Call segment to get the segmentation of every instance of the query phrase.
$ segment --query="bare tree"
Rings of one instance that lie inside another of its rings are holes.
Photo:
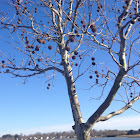
[[[140,37],[139,33],[140,9],[140,5],[139,0],[113,0],[110,4],[110,0],[35,0],[9,0],[7,4],[4,0],[0,3],[4,6],[9,7],[9,11],[2,9],[1,12],[1,22],[0,27],[2,31],[4,30],[8,31],[8,35],[14,40],[10,41],[6,40],[9,44],[9,50],[1,47],[0,54],[1,60],[0,65],[1,69],[0,73],[9,73],[17,77],[27,78],[38,75],[44,75],[52,81],[56,72],[61,73],[63,77],[65,77],[74,121],[75,125],[73,127],[78,140],[88,140],[90,137],[90,132],[95,123],[108,120],[114,116],[118,115],[130,108],[136,111],[132,106],[134,102],[140,99],[140,95],[139,91],[140,87],[140,50],[138,45]],[[75,83],[88,72],[92,74],[88,77],[92,80],[94,72],[96,76],[95,82],[92,82],[88,88],[90,90],[98,87],[102,90],[99,99],[103,97],[105,90],[109,90],[104,101],[90,117],[85,123],[83,120],[78,99]],[[103,112],[110,106],[116,95],[119,95],[124,105],[121,109],[113,112],[105,116],[102,116]],[[102,56],[105,60],[108,53],[110,56],[109,63],[96,63],[96,60]],[[98,65],[104,69],[101,71],[96,69]],[[95,58],[94,56],[97,52],[101,52],[99,56]],[[51,74],[47,71],[52,71],[52,74]],[[0,37],[4,39],[4,35]],[[102,76],[102,80],[98,79]],[[91,62],[88,61],[90,57]],[[78,75],[75,77],[72,75]],[[50,85],[48,84],[48,90]]]

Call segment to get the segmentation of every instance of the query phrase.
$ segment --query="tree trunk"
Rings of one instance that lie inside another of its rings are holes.
[[[86,130],[85,124],[84,123],[79,125],[75,128],[75,132],[77,139],[78,140],[90,140],[90,132]]]
[[[68,93],[70,101],[72,112],[73,117],[75,125],[74,124],[73,128],[77,137],[77,140],[89,140],[90,138],[90,132],[87,131],[86,128],[80,109],[80,105],[78,100],[78,96],[76,92],[75,83],[73,78],[72,67],[71,68],[68,58],[67,60],[67,56],[66,54],[61,58],[63,58],[63,62],[62,62],[64,69],[64,73],[65,71],[64,75],[66,80],[68,91]]]
[[[68,89],[69,99],[70,97],[70,102],[72,110],[73,117],[75,124],[73,127],[74,130],[77,138],[77,140],[89,140],[90,138],[90,132],[87,130],[86,129],[85,123],[84,123],[80,109],[80,105],[78,100],[78,96],[76,92],[75,84],[73,78],[72,69],[70,65],[69,66],[69,62],[65,63],[64,62],[65,76],[65,77]]]

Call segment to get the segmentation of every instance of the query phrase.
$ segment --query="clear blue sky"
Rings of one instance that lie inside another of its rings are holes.
[[[9,74],[0,74],[0,118],[0,136],[7,134],[14,134],[19,133],[27,134],[39,132],[63,131],[67,130],[71,130],[71,126],[73,125],[73,121],[70,106],[65,79],[60,74],[56,73],[55,79],[53,83],[51,81],[50,91],[46,88],[48,83],[44,83],[48,80],[46,78],[39,76],[32,77],[27,80],[26,84],[23,84],[23,80],[19,78],[14,78]],[[79,96],[79,99],[84,120],[86,121],[91,114],[96,110],[103,101],[103,97],[101,100],[90,100],[94,97],[99,97],[101,90],[97,87],[90,90],[83,90],[88,87],[92,81],[88,78],[91,73],[87,73],[82,79],[78,80],[76,84],[77,92]],[[94,129],[123,129],[127,130],[132,129],[136,129],[136,130],[140,128],[140,114],[130,109],[121,115],[113,118],[108,121],[99,123],[95,125]],[[109,61],[109,67],[115,72],[115,67],[111,61],[109,55],[99,54],[102,52],[100,51],[95,53],[96,63],[100,63],[104,62],[107,65]],[[104,115],[119,109],[124,106],[120,102],[114,101],[112,105],[108,108]],[[7,50],[8,54],[9,53],[13,52],[7,48],[11,46],[1,38],[0,39],[1,44],[0,46],[0,50]],[[134,104],[134,108],[138,110],[139,108],[140,100]],[[109,85],[105,91],[105,98],[110,89]],[[1,30],[1,35],[5,35],[5,31]],[[101,67],[96,67],[101,71]],[[123,93],[123,90],[118,92]],[[85,62],[87,63],[90,61],[88,60]],[[73,69],[76,70],[76,68]]]

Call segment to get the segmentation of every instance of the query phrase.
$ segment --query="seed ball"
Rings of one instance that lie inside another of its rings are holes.
[[[8,69],[6,69],[7,74],[10,70]]]
[[[21,24],[21,21],[18,21],[17,24]]]
[[[84,24],[83,27],[84,28],[87,26]]]
[[[31,63],[28,63],[28,65],[31,65]]]
[[[94,62],[92,62],[92,65],[96,65],[96,63]]]
[[[47,87],[47,89],[50,89],[50,87]]]
[[[46,41],[44,40],[42,40],[42,44],[46,44]]]
[[[37,8],[34,9],[37,10]]]
[[[84,22],[84,20],[81,20],[82,25]]]
[[[131,92],[130,94],[132,95],[134,93]]]
[[[75,35],[70,35],[69,38],[70,41],[73,42],[75,41]]]
[[[35,51],[39,51],[40,50],[38,45],[37,47],[36,45]]]
[[[78,55],[78,51],[74,51],[74,54],[77,55]]]
[[[38,44],[39,43],[42,43],[41,39],[37,39]]]
[[[95,74],[98,74],[98,71],[95,71]]]
[[[26,41],[26,44],[29,44],[29,41]]]
[[[89,77],[91,80],[93,78],[91,74]]]
[[[118,12],[120,12],[120,9],[118,9]]]
[[[97,9],[97,12],[100,12],[100,9]]]
[[[49,86],[52,84],[48,83],[48,87]]]
[[[72,59],[75,60],[76,58],[76,56],[72,56]]]
[[[31,48],[31,45],[29,45],[25,48]]]
[[[41,62],[41,60],[42,59],[38,58],[38,62]]]
[[[49,45],[48,48],[50,50],[52,50],[53,46],[52,48],[52,45]]]
[[[78,29],[77,30],[76,28],[75,33],[78,33]]]
[[[35,67],[38,68],[39,66],[37,63]]]
[[[93,57],[90,59],[93,61],[96,59]]]
[[[34,47],[35,46],[31,45],[31,49],[34,49]]]
[[[127,7],[125,6],[122,7],[123,9]]]
[[[2,59],[2,63],[5,63],[4,59],[3,61]]]
[[[96,79],[96,84],[98,84],[98,79]]]
[[[136,22],[133,20],[132,19],[131,24],[134,24]]]
[[[97,28],[95,27],[93,28],[92,29],[93,34],[94,33],[97,32]]]
[[[90,25],[90,27],[91,29],[95,27],[95,24],[94,23]]]
[[[66,46],[66,50],[69,51],[72,49],[68,46]]]
[[[80,34],[77,34],[77,37],[80,37]]]
[[[32,51],[32,54],[35,54],[35,51]]]
[[[134,96],[131,95],[130,97],[132,98]]]
[[[76,63],[75,66],[78,66],[78,63]]]
[[[98,78],[99,76],[97,73],[96,77]]]

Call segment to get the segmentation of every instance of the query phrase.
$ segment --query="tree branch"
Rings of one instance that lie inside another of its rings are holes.
[[[108,114],[109,115],[103,116],[102,116],[95,122],[105,121],[117,115],[120,115],[121,114],[128,109],[131,108],[131,107],[136,101],[140,99],[140,95],[139,95],[133,99],[127,104],[125,105],[127,106],[125,106],[119,110],[116,111]]]

